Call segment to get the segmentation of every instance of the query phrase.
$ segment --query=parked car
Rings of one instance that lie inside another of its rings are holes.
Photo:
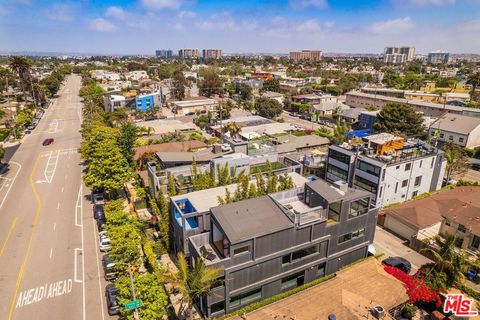
[[[92,193],[92,202],[96,205],[104,205],[105,201],[104,198],[103,193]]]
[[[0,163],[0,174],[2,174],[6,173],[9,169],[9,164],[7,163]]]
[[[95,220],[101,219],[103,217],[104,220],[105,218],[104,209],[103,205],[97,204],[96,203],[93,207],[93,215]]]
[[[42,144],[44,146],[48,146],[52,144],[53,144],[54,140],[53,138],[48,138],[44,140]]]
[[[117,299],[119,295],[118,291],[115,286],[115,285],[111,283],[106,286],[105,291],[107,306],[109,316],[118,315],[120,311],[120,306],[118,303]]]
[[[411,270],[411,263],[407,260],[401,257],[390,257],[383,260],[382,263],[388,266],[390,266],[398,269],[406,273],[407,274],[409,274]]]
[[[118,278],[119,274],[115,269],[115,262],[110,258],[108,254],[105,254],[102,258],[102,263],[104,271],[106,281],[112,281]]]
[[[101,218],[97,220],[97,227],[99,232],[101,232],[105,230],[106,220],[104,216],[103,219]]]
[[[111,243],[110,238],[106,237],[101,237],[99,241],[99,245],[100,251],[105,252],[111,248]]]

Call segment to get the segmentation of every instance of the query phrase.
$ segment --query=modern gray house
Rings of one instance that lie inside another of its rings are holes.
[[[199,259],[204,259],[207,266],[222,267],[224,271],[222,284],[212,290],[211,294],[202,298],[198,303],[199,310],[207,317],[219,316],[254,302],[280,293],[316,279],[335,272],[345,265],[367,256],[368,247],[373,241],[378,210],[370,205],[372,194],[363,190],[348,188],[345,183],[331,184],[320,179],[296,188],[256,198],[211,208],[208,221],[209,225],[208,231],[190,236],[188,240],[190,263],[194,264]]]

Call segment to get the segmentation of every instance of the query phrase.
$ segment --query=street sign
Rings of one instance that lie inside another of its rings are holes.
[[[125,304],[124,305],[126,310],[130,310],[140,308],[142,304],[141,300],[136,300],[129,302]]]

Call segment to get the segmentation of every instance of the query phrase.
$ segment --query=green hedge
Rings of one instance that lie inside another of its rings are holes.
[[[11,130],[6,128],[2,128],[4,129],[0,129],[0,142],[5,140],[8,136],[9,135]]]
[[[288,297],[299,292],[314,286],[328,280],[334,278],[337,274],[331,274],[300,286],[288,291],[279,294],[249,305],[245,307],[218,318],[219,320],[226,319],[233,316],[238,315],[246,314],[263,307]]]
[[[477,291],[466,285],[462,284],[463,285],[458,286],[458,289],[462,291],[477,301],[480,301],[480,292]]]

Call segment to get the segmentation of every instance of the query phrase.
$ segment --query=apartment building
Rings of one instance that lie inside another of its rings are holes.
[[[346,93],[346,100],[345,104],[354,108],[366,108],[370,106],[381,108],[390,103],[397,103],[410,105],[417,111],[422,113],[427,116],[439,117],[443,115],[445,112],[475,117],[480,117],[480,109],[470,108],[464,106],[460,106],[445,104],[434,103],[420,100],[410,100],[405,98],[401,98],[386,96],[379,94],[373,94],[356,91],[351,91]]]
[[[113,95],[105,95],[104,98],[104,105],[105,111],[110,112],[112,112],[117,109],[120,108],[126,107],[126,105],[128,101],[125,96],[112,94]]]
[[[135,109],[140,111],[145,112],[150,108],[155,108],[157,112],[160,107],[161,109],[162,103],[162,98],[160,94],[161,93],[155,92],[157,93],[152,93],[141,95],[135,97]]]
[[[197,49],[180,49],[179,52],[179,57],[185,59],[195,59],[199,58],[199,53]]]
[[[437,51],[436,51],[428,53],[427,59],[428,63],[437,64],[447,63],[449,62],[450,54],[447,52]]]
[[[156,57],[161,58],[172,58],[173,56],[173,51],[171,50],[156,50],[155,55],[156,53]]]
[[[446,160],[442,151],[429,145],[419,139],[412,139],[406,140],[388,133],[381,133],[353,139],[338,146],[333,145],[329,147],[328,155],[326,163],[326,180],[331,182],[340,181],[347,182],[350,186],[368,191],[373,194],[372,203],[379,208],[392,203],[404,202],[420,194],[437,190],[441,187],[446,167]]]
[[[142,70],[135,70],[137,71],[132,71],[127,73],[126,75],[127,79],[131,79],[135,81],[148,80],[149,78],[149,77],[146,71]]]
[[[211,317],[219,316],[258,301],[291,289],[337,271],[343,266],[367,256],[368,246],[372,243],[375,229],[377,210],[370,206],[371,194],[363,190],[349,188],[344,183],[330,184],[322,180],[317,180],[292,189],[256,198],[219,206],[212,206],[209,210],[208,219],[204,220],[208,227],[207,231],[188,237],[188,243],[191,263],[195,263],[196,259],[203,258],[207,266],[223,267],[222,283],[212,290],[211,294],[198,300],[198,308],[204,316]],[[182,205],[177,210],[178,214],[188,216],[192,209],[188,204]]]
[[[196,112],[206,113],[209,111],[216,112],[218,105],[219,107],[219,103],[217,100],[200,96],[195,97],[190,97],[185,99],[181,101],[174,101],[171,103],[172,107],[172,112],[178,115],[188,115],[193,114]]]
[[[303,50],[301,51],[293,51],[288,54],[289,59],[296,61],[306,60],[313,61],[318,61],[322,60],[323,52],[319,50]]]
[[[401,63],[413,61],[415,51],[415,47],[385,47],[384,52],[384,62],[389,63]]]
[[[220,49],[203,49],[202,51],[202,55],[204,59],[220,59],[222,56],[222,50]]]

